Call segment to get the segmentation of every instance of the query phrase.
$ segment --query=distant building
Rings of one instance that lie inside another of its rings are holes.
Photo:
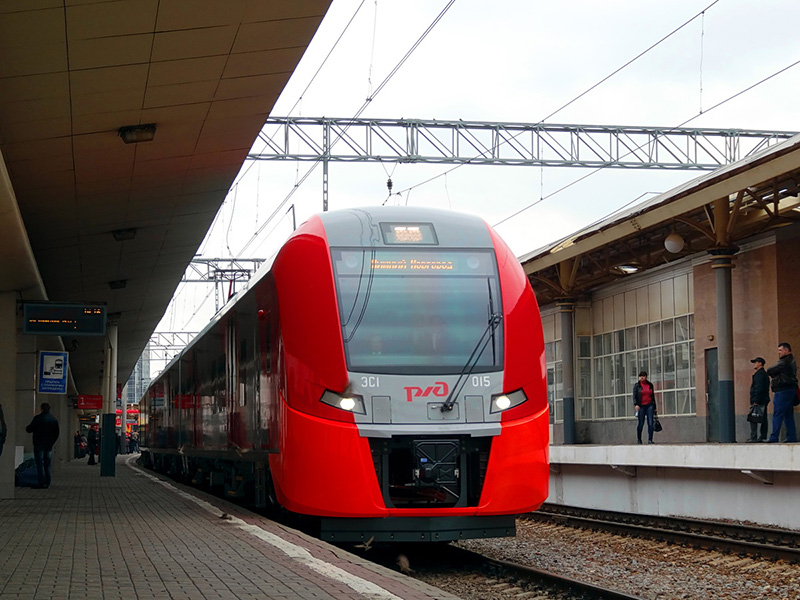
[[[138,404],[140,399],[144,394],[150,383],[150,345],[149,342],[136,364],[123,390],[122,398],[124,398],[127,405]]]

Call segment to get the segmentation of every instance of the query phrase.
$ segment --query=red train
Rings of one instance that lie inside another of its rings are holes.
[[[323,540],[432,541],[515,535],[514,515],[538,508],[548,495],[548,422],[543,339],[538,305],[518,260],[496,233],[480,218],[450,212],[406,207],[378,207],[323,213],[304,222],[276,255],[151,385],[140,405],[141,446],[146,461],[156,468],[204,485],[223,486],[227,496],[315,518]]]

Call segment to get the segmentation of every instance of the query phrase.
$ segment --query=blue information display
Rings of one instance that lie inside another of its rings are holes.
[[[38,382],[37,389],[38,393],[51,394],[66,394],[67,386],[68,360],[68,353],[64,352],[41,351],[39,355]]]

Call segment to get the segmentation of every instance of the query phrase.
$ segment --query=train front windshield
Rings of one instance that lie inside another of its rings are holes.
[[[347,249],[333,248],[332,252],[346,357],[350,371],[370,373],[427,374],[456,374],[474,363],[473,373],[495,371],[502,368],[502,322],[493,328],[489,321],[502,313],[495,256],[491,250],[421,250]]]

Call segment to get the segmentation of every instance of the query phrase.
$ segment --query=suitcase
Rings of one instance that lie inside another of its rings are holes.
[[[39,485],[38,473],[33,459],[28,459],[19,465],[15,471],[15,486],[20,487],[31,487]]]

